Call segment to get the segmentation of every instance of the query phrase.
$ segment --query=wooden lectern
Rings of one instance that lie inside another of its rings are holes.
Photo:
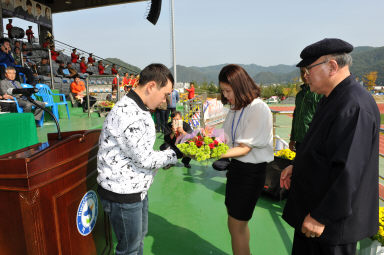
[[[112,234],[108,220],[96,195],[97,185],[96,179],[97,175],[97,155],[100,130],[92,130],[88,131],[62,132],[63,139],[58,142],[56,134],[48,134],[48,142],[32,146],[0,156],[0,254],[5,255],[22,255],[26,254],[41,255],[61,254],[65,255],[92,254],[112,254],[113,250]]]

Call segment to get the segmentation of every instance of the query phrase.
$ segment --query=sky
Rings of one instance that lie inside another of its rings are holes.
[[[305,46],[325,38],[339,38],[347,41],[355,46],[370,46],[379,47],[384,46],[384,0],[378,0],[267,0],[174,0],[176,53],[176,61],[178,65],[203,67],[227,63],[248,64],[255,64],[266,66],[281,64],[293,65],[300,61],[299,54]],[[52,15],[55,39],[105,58],[116,57],[130,64],[143,68],[150,63],[159,62],[172,67],[170,0],[163,0],[160,18],[155,26],[145,19],[150,2],[146,1],[56,14]],[[24,27],[31,25],[15,19],[14,25]],[[35,25],[33,30],[37,32]]]

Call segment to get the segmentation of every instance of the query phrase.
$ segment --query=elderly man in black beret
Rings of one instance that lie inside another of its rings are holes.
[[[314,254],[347,254],[355,255],[357,241],[375,234],[378,229],[378,161],[380,116],[377,105],[371,95],[355,79],[349,69],[353,61],[349,54],[354,47],[341,39],[325,39],[304,48],[300,56],[303,60],[296,66],[304,67],[311,91],[324,95],[318,106],[310,127],[298,151],[293,165],[286,168],[281,175],[280,185],[290,190],[288,199],[284,209],[283,217],[295,230],[292,253],[309,255]]]

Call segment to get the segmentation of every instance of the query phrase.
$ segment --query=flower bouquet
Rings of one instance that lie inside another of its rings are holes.
[[[99,107],[100,106],[104,108],[113,108],[114,104],[114,102],[108,101],[102,101],[99,103]]]
[[[217,159],[229,149],[228,145],[224,143],[224,134],[223,130],[214,129],[209,127],[195,131],[182,137],[177,145],[180,151],[186,155],[199,161],[204,161],[210,159]]]

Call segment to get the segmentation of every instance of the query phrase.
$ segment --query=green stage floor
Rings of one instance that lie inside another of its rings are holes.
[[[181,163],[174,167],[167,170],[160,169],[149,192],[149,231],[145,241],[144,254],[173,255],[188,254],[192,255],[201,254],[231,254],[230,236],[227,227],[227,216],[224,203],[225,185],[225,172],[214,171],[210,164],[206,165],[195,161],[191,161],[192,169],[183,168]],[[288,254],[291,249],[293,231],[281,218],[284,202],[273,201],[263,197],[259,201],[249,225],[251,233],[251,250],[253,254]],[[160,145],[162,138],[159,134],[155,147]]]
[[[192,161],[192,169],[183,168],[181,163],[167,170],[160,169],[149,192],[149,229],[145,240],[144,255],[189,255],[232,254],[229,233],[227,229],[227,216],[224,203],[225,183],[225,172],[214,171],[211,166]],[[249,224],[251,236],[250,246],[252,254],[289,254],[292,247],[293,229],[284,222],[281,217],[284,203],[275,201],[262,197],[259,201]],[[60,121],[62,131],[89,129],[101,128],[104,120],[94,113],[90,118],[77,107],[71,110],[71,121],[64,116]],[[283,138],[289,137],[291,117],[280,115],[277,119],[277,124],[282,127],[277,129],[277,133]],[[46,132],[56,132],[56,127],[52,121],[47,121],[43,127],[37,129],[40,143],[46,141]],[[162,135],[158,134],[155,149],[162,143]]]

